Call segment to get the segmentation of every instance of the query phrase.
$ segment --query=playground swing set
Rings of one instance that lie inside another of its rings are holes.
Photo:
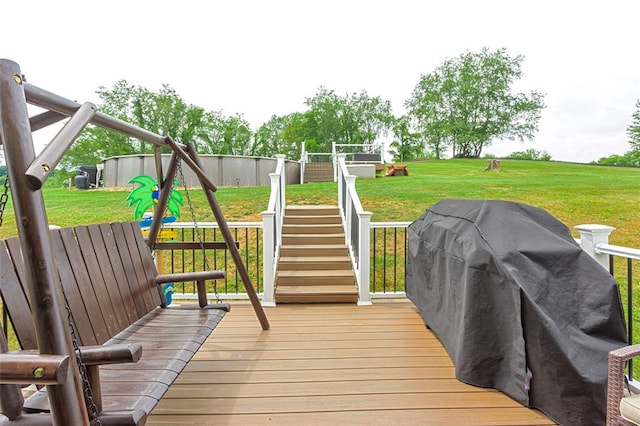
[[[205,281],[224,278],[224,270],[158,275],[151,251],[168,244],[181,249],[228,249],[262,328],[267,331],[269,323],[215,195],[216,187],[204,173],[200,159],[192,143],[183,144],[102,113],[91,103],[80,104],[39,88],[26,82],[18,64],[8,59],[0,59],[0,140],[7,165],[7,185],[11,191],[18,236],[0,243],[0,292],[3,310],[7,312],[23,351],[8,351],[5,333],[0,333],[0,424],[109,425],[144,424],[148,415],[182,369],[229,309],[229,305],[221,303],[208,304]],[[159,193],[147,239],[143,238],[138,222],[87,225],[50,230],[42,193],[43,184],[80,133],[91,123],[153,144]],[[181,164],[187,165],[197,176],[225,242],[205,242],[163,243],[157,241],[177,171],[181,172]],[[162,284],[188,281],[197,282],[199,306],[167,307]],[[35,155],[32,132],[68,118],[67,122],[41,153]],[[25,400],[21,387],[25,384],[37,385],[40,390]],[[161,148],[170,148],[171,157],[165,174],[161,158]],[[46,111],[29,118],[27,103],[42,108]],[[176,325],[172,334],[161,333],[172,325]]]

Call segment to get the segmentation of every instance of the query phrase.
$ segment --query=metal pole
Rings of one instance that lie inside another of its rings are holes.
[[[23,258],[25,275],[37,336],[39,351],[44,354],[73,355],[74,353],[69,332],[60,309],[61,303],[57,271],[50,240],[47,218],[41,191],[33,191],[29,186],[25,172],[35,157],[22,76],[19,66],[14,62],[0,58],[0,138],[3,142],[8,175],[11,183],[12,195],[17,227]],[[88,415],[84,400],[80,376],[74,356],[71,356],[66,385],[47,386],[54,425],[89,425]]]
[[[254,310],[263,329],[268,330],[270,326],[268,320],[254,288],[243,260],[229,228],[221,208],[212,189],[206,185],[201,177],[201,183],[207,199],[229,250],[237,270],[242,280]],[[194,171],[200,177],[198,170],[202,173],[202,165],[193,144],[187,144],[187,152],[192,161],[199,169]]]

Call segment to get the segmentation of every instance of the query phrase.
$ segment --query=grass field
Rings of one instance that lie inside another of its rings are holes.
[[[372,221],[411,221],[419,217],[427,207],[444,198],[470,198],[511,200],[533,205],[546,210],[573,230],[574,225],[590,223],[609,225],[616,228],[610,243],[640,248],[640,232],[635,231],[640,220],[640,169],[547,162],[501,160],[502,172],[485,172],[486,160],[456,160],[434,160],[408,163],[409,176],[357,180],[356,185],[364,208],[373,213]],[[80,191],[49,187],[44,190],[45,202],[50,223],[62,226],[112,221],[133,220],[133,209],[127,205],[126,198],[131,189],[121,190],[96,190]],[[216,194],[228,221],[261,221],[260,212],[266,209],[269,196],[269,187],[234,188],[222,187]],[[336,204],[337,190],[334,182],[292,185],[286,187],[288,204]],[[213,217],[200,190],[189,190],[198,221],[212,221]],[[16,235],[15,217],[10,206],[5,213],[0,238]],[[185,205],[182,210],[182,220],[191,221],[185,197]]]

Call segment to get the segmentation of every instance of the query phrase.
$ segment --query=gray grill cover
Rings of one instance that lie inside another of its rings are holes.
[[[609,351],[626,345],[626,333],[618,286],[608,272],[577,245],[567,227],[543,210],[518,203],[499,201],[446,199],[430,207],[423,216],[410,225],[406,291],[427,324],[442,342],[454,363],[457,378],[469,384],[498,389],[525,405],[538,408],[558,423],[565,425],[605,424],[607,357]]]

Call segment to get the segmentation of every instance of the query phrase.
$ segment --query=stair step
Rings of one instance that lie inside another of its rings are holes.
[[[358,299],[358,292],[354,285],[346,286],[315,286],[311,287],[301,286],[292,286],[280,287],[276,289],[276,303],[355,303]]]
[[[276,287],[290,285],[311,286],[322,285],[320,286],[351,285],[355,285],[355,277],[352,269],[346,270],[279,270],[276,276]]]
[[[344,244],[345,240],[345,236],[343,232],[342,234],[284,234],[282,237],[282,244],[289,245],[303,245],[324,244],[322,245],[331,244]]]
[[[342,224],[285,224],[282,231],[283,235],[286,234],[336,234],[340,233],[344,235],[344,229]]]
[[[284,217],[283,225],[298,224],[341,224],[342,222],[340,215],[336,214],[336,215],[331,214],[329,215],[289,215]]]
[[[316,256],[348,256],[348,250],[345,244],[324,244],[322,245],[316,244],[310,245],[282,245],[280,251],[280,256],[285,257],[301,256],[305,257]]]
[[[338,207],[329,205],[300,205],[296,206],[290,206],[286,207],[285,212],[285,216],[314,216],[339,215],[339,211]]]
[[[347,256],[311,256],[307,257],[297,256],[291,256],[289,257],[282,257],[279,259],[278,268],[279,271],[290,270],[319,270],[332,269],[336,270],[343,269],[352,269],[352,264],[351,259]]]

